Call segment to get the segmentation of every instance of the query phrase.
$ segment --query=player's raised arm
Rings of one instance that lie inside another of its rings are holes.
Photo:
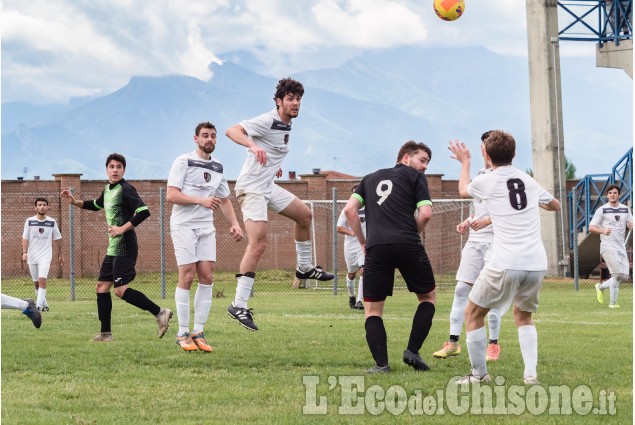
[[[248,137],[247,132],[241,125],[236,125],[231,127],[226,131],[226,135],[229,139],[238,144],[247,147],[250,151],[254,153],[259,164],[264,165],[267,160],[267,156],[266,151],[258,146],[253,140]]]
[[[454,142],[450,141],[448,149],[452,152],[451,158],[455,159],[461,163],[461,172],[459,180],[459,193],[462,198],[472,198],[467,191],[467,187],[470,182],[470,169],[471,155],[469,150],[464,143],[456,140]]]

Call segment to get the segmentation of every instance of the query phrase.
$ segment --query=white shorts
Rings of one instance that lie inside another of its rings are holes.
[[[271,193],[267,195],[263,194],[256,194],[245,192],[241,190],[236,191],[237,200],[241,208],[244,221],[250,220],[255,221],[268,221],[268,209],[278,214],[287,207],[297,197],[290,192],[282,188],[274,183]]]
[[[546,271],[535,271],[505,270],[486,265],[479,275],[469,295],[471,301],[481,307],[490,309],[497,308],[500,312],[501,316],[505,314],[512,303],[520,310],[526,312],[537,312],[539,293]]]
[[[627,276],[629,275],[629,261],[625,251],[617,250],[608,250],[601,253],[611,275],[621,274]]]
[[[47,279],[49,273],[51,260],[47,260],[49,261],[44,261],[37,263],[32,264],[28,264],[31,276],[34,282],[41,278]]]
[[[216,261],[216,240],[215,235],[217,231],[213,228],[200,228],[198,229],[185,229],[171,230],[170,234],[172,239],[174,248],[177,265],[185,265],[199,262],[200,261]]]
[[[491,252],[492,242],[473,242],[468,240],[462,250],[460,264],[456,276],[456,281],[462,281],[469,284],[473,284],[476,280],[480,272],[491,257]]]
[[[361,245],[357,244],[345,244],[344,249],[344,255],[348,273],[352,273],[356,272],[359,268],[364,266],[364,261],[365,257]]]

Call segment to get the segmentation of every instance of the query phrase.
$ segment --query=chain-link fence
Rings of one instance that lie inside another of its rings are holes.
[[[3,183],[2,213],[2,292],[20,297],[33,296],[33,286],[27,264],[21,260],[21,238],[25,220],[35,214],[33,203],[36,197],[43,196],[49,200],[49,216],[57,219],[63,238],[61,242],[61,263],[57,260],[60,253],[55,243],[48,283],[47,296],[48,300],[93,300],[96,278],[108,244],[104,214],[72,207],[59,197],[59,191],[15,191],[6,196]],[[346,267],[343,255],[344,236],[336,232],[337,219],[345,204],[334,190],[332,200],[305,200],[313,214],[312,235],[314,262],[325,269],[336,273],[336,279],[329,282],[294,282],[296,256],[292,221],[277,214],[269,214],[267,249],[257,271],[254,295],[265,292],[284,293],[301,290],[310,293],[314,291],[329,291],[335,294],[346,293],[345,283]],[[139,242],[139,255],[137,265],[137,276],[132,286],[139,286],[152,298],[172,298],[177,281],[177,270],[169,228],[171,205],[165,201],[165,188],[141,182],[133,182],[140,196],[150,208],[151,216],[136,229]],[[462,247],[468,237],[455,232],[456,225],[471,213],[471,200],[434,199],[433,215],[422,237],[440,288],[453,288]],[[572,278],[574,267],[568,247],[566,214],[545,213],[543,217],[543,238],[550,262],[545,287],[567,290],[575,290]],[[229,224],[219,211],[215,215],[217,246],[217,263],[214,281],[215,296],[233,298],[236,282],[235,277],[248,241],[234,242],[229,233]],[[104,182],[83,182],[81,199],[96,198],[103,189]],[[395,288],[406,290],[398,275]],[[235,210],[240,220],[240,210],[232,195]],[[594,284],[600,278],[591,275]],[[599,265],[599,252],[590,254],[597,256]]]

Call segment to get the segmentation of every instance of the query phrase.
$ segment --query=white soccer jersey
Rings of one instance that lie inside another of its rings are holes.
[[[279,113],[275,109],[252,119],[243,121],[239,124],[256,145],[265,150],[267,157],[266,165],[261,165],[256,159],[254,153],[248,150],[247,155],[234,189],[249,193],[262,194],[270,194],[273,186],[275,175],[280,168],[283,160],[287,153],[291,127],[280,120]]]
[[[227,198],[230,193],[227,181],[223,173],[223,166],[216,158],[212,157],[208,160],[200,158],[195,151],[180,155],[174,162],[170,170],[167,185],[178,188],[186,195],[197,197],[208,197]],[[181,229],[214,228],[212,210],[198,205],[181,205],[173,204],[169,227],[173,230]]]
[[[55,219],[50,217],[46,216],[44,220],[38,220],[36,215],[27,219],[25,222],[22,238],[28,240],[27,261],[28,264],[36,264],[44,262],[50,262],[52,258],[52,241],[61,239],[62,237]]]
[[[474,242],[492,243],[494,235],[493,232],[493,227],[491,224],[477,231],[470,228],[468,240]],[[484,200],[475,200],[473,202],[473,212],[474,216],[472,220],[476,220],[490,215],[489,214],[486,204]],[[477,176],[480,175],[491,172],[493,170],[484,168],[479,171]]]
[[[345,236],[344,242],[345,250],[348,246],[361,247],[358,240],[356,236],[352,236],[347,234]],[[342,211],[339,217],[337,222],[337,226],[346,228],[347,230],[351,230],[350,226],[349,226],[345,216],[344,211]],[[358,210],[361,223],[363,234],[366,235],[366,230],[365,207]]]
[[[601,234],[600,237],[601,242],[600,247],[600,253],[609,250],[625,251],[624,241],[628,222],[632,222],[633,218],[630,210],[626,205],[619,203],[617,207],[613,207],[608,203],[596,210],[591,220],[590,225],[598,226],[604,228],[611,227],[612,231],[610,235]]]
[[[539,203],[548,204],[554,197],[540,186],[532,177],[512,166],[501,166],[491,172],[477,176],[468,186],[467,191],[475,199],[484,200],[493,223],[494,239],[490,264],[496,268],[529,271],[537,271],[546,270],[548,266],[547,257],[541,237]]]

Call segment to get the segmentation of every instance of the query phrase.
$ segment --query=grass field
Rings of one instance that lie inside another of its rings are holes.
[[[616,423],[633,423],[632,324],[633,291],[630,285],[620,289],[620,310],[612,310],[596,303],[591,283],[587,282],[578,293],[569,289],[543,290],[536,320],[539,336],[539,379],[546,392],[550,386],[565,386],[579,392],[584,384],[590,389],[593,408],[615,395],[615,415],[573,414],[551,415],[548,408],[539,417],[524,409],[505,415],[454,414],[448,404],[442,414],[420,417],[421,410],[402,409],[382,393],[433,396],[443,393],[452,377],[470,371],[466,345],[461,356],[443,361],[430,357],[447,337],[453,285],[440,287],[434,325],[421,353],[433,369],[425,373],[416,373],[401,362],[401,354],[406,345],[415,304],[414,296],[401,290],[388,300],[385,317],[392,374],[364,377],[364,372],[373,362],[365,343],[363,313],[348,309],[345,293],[334,296],[327,291],[299,290],[280,293],[259,289],[251,302],[260,331],[251,334],[224,313],[233,295],[233,287],[224,290],[225,298],[215,298],[205,332],[215,349],[212,354],[183,352],[175,345],[176,317],[164,339],[157,339],[155,318],[119,300],[113,300],[113,343],[93,343],[89,339],[100,330],[94,301],[56,301],[49,297],[51,311],[44,314],[42,328],[36,329],[16,310],[2,310],[2,424],[195,424],[252,422],[278,424],[317,423],[431,423],[474,424],[537,422],[583,424],[610,421]],[[500,339],[502,350],[500,362],[489,365],[489,373],[504,384],[491,386],[496,394],[508,394],[511,388],[522,387],[522,360],[511,314],[504,316]],[[363,415],[341,415],[339,408],[351,393],[344,386],[347,379],[364,385]],[[302,409],[317,406],[325,396],[326,414],[306,415]],[[173,309],[173,286],[160,303]],[[3,292],[18,296],[31,296],[10,291],[3,280]],[[472,397],[469,408],[475,408],[481,398]],[[374,398],[379,404],[367,403]]]

